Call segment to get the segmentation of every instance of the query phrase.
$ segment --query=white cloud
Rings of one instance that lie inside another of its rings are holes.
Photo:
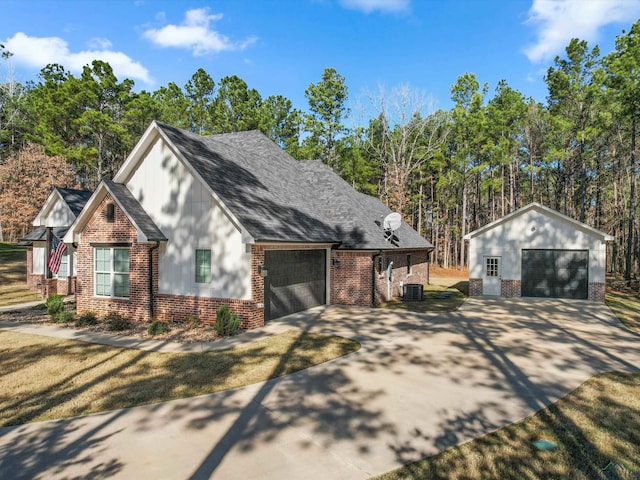
[[[363,11],[364,13],[368,14],[376,10],[385,13],[397,13],[409,10],[410,0],[339,0],[342,5],[346,8]]]
[[[227,36],[210,27],[211,23],[221,19],[223,14],[209,14],[209,8],[187,10],[183,23],[179,25],[170,24],[158,29],[149,29],[144,32],[143,36],[159,46],[190,49],[196,56],[223,51],[242,50],[255,41],[256,37],[250,37],[242,41],[233,41]]]
[[[606,25],[613,23],[628,22],[635,22],[640,14],[640,3],[636,0],[534,0],[527,21],[537,29],[537,42],[525,49],[525,53],[531,62],[537,63],[548,60],[561,53],[572,38],[578,38],[591,43],[597,41],[599,30]]]
[[[7,50],[13,53],[12,61],[29,67],[42,68],[48,64],[56,63],[61,65],[70,72],[80,72],[85,65],[90,65],[93,60],[101,60],[109,63],[118,79],[131,78],[150,84],[151,80],[148,70],[125,54],[121,52],[111,50],[111,43],[105,39],[92,39],[90,49],[77,52],[71,52],[67,43],[64,39],[57,37],[31,37],[19,31],[12,37],[3,42]]]

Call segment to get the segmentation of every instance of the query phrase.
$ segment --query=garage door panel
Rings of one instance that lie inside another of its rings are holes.
[[[265,265],[268,270],[268,275],[265,280],[265,295],[266,319],[272,319],[324,304],[326,300],[326,250],[274,250],[265,252]]]
[[[587,299],[588,295],[588,251],[584,250],[522,250],[522,296],[564,298]]]

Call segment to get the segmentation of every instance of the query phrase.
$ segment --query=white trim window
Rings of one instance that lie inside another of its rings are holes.
[[[61,279],[65,279],[70,276],[69,269],[69,250],[67,249],[63,254],[59,268],[57,275],[56,273],[56,278]]]
[[[206,284],[210,283],[212,279],[211,262],[211,250],[207,249],[195,249],[195,282],[199,284]]]
[[[105,247],[94,247],[94,292],[96,296],[112,297],[117,298],[129,298],[130,290],[130,248]]]

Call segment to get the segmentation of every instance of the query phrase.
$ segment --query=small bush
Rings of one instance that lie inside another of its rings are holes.
[[[107,325],[108,330],[113,331],[122,331],[127,330],[131,328],[131,324],[129,320],[123,317],[119,314],[115,312],[109,312],[104,319]]]
[[[200,327],[202,323],[201,319],[197,316],[191,316],[186,319],[186,321],[189,327],[189,329],[196,329]]]
[[[231,336],[240,332],[240,323],[238,315],[231,311],[230,306],[225,304],[218,308],[216,315],[216,321],[214,328],[218,336]]]
[[[147,334],[154,335],[166,333],[170,330],[167,322],[158,320],[153,320],[147,330]]]
[[[47,310],[48,314],[53,317],[57,314],[63,311],[64,307],[63,300],[61,296],[56,294],[57,295],[52,295],[46,299],[45,303]]]
[[[83,326],[87,326],[96,325],[98,322],[96,313],[91,311],[87,311],[80,315],[76,320],[75,325],[79,327]]]
[[[61,311],[54,315],[53,319],[55,323],[68,323],[72,320],[74,316],[72,312],[67,312]]]

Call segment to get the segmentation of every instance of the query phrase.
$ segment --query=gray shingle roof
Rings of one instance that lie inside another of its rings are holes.
[[[131,193],[124,185],[105,179],[104,184],[107,189],[122,208],[126,214],[140,229],[149,241],[166,241],[167,239],[146,212],[140,204]]]
[[[397,241],[393,244],[386,240],[383,229],[377,225],[391,211],[375,198],[357,192],[321,162],[300,162],[294,159],[259,131],[240,132],[203,137],[159,122],[159,127],[184,157],[230,210],[256,241],[338,243],[340,248],[356,249],[431,248],[433,246],[405,223],[396,231]]]
[[[87,190],[67,189],[68,188],[54,187],[58,192],[62,198],[67,204],[71,210],[73,214],[77,217],[80,212],[83,208],[91,196],[93,192]]]
[[[46,226],[42,226],[35,229],[19,240],[19,245],[24,246],[31,245],[35,241],[46,241]],[[65,226],[61,227],[52,227],[52,233],[60,239],[62,239],[68,230],[70,226]]]

